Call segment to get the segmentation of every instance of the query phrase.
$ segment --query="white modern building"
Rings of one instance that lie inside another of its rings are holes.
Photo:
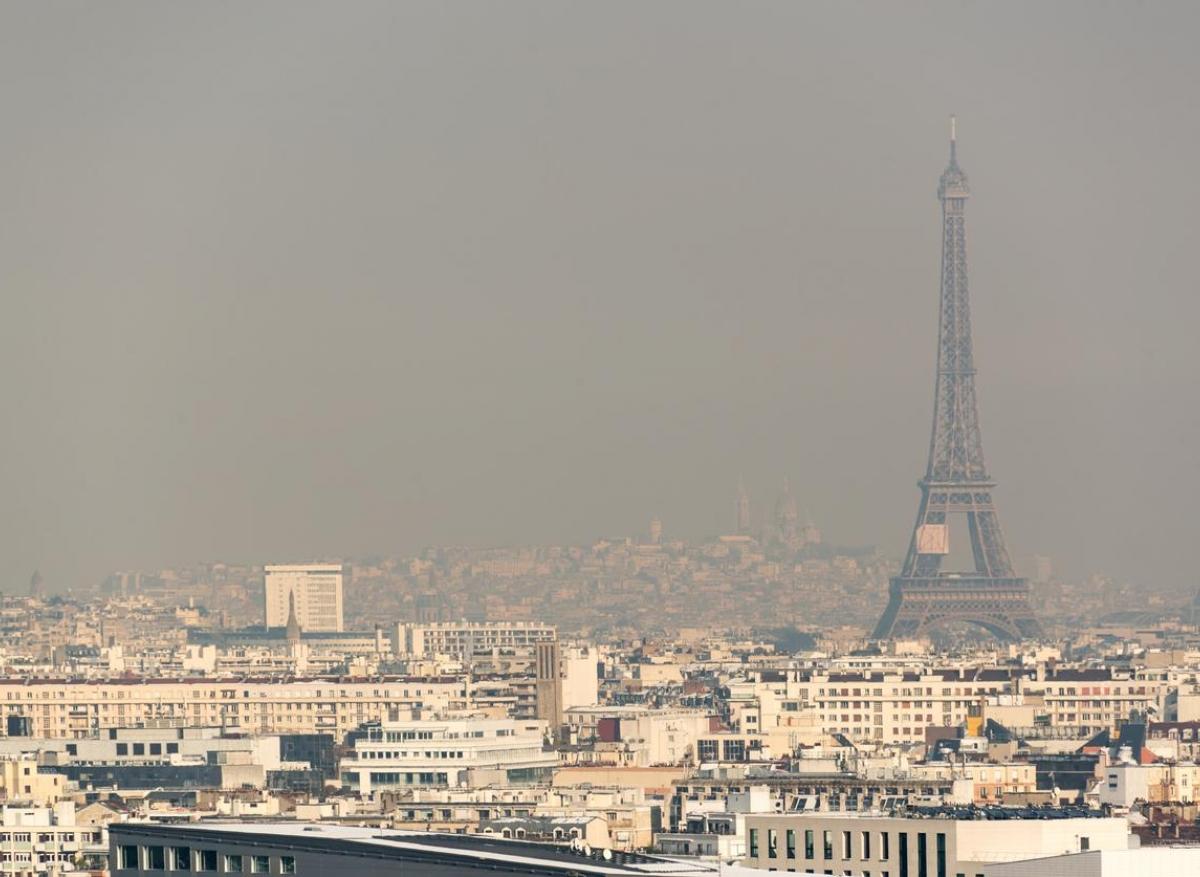
[[[897,815],[800,813],[776,815],[750,815],[746,816],[747,850],[744,865],[770,870],[883,877],[998,877],[994,867],[1009,862],[1069,855],[1094,850],[1126,850],[1133,841],[1124,818],[1083,815],[1082,811],[1049,810],[1025,819],[1015,812],[996,808],[965,811],[960,808],[930,808],[918,814]]]
[[[353,754],[339,762],[342,784],[364,795],[384,789],[420,787],[475,787],[492,784],[520,785],[550,778],[558,762],[556,752],[544,748],[546,728],[543,722],[469,717],[465,718],[385,722],[367,729],[366,736],[356,740]]]
[[[311,564],[269,565],[264,568],[265,624],[268,628],[285,627],[288,623],[290,599],[294,596],[296,619],[304,631],[343,631],[343,592],[346,570],[341,563],[309,563]]]
[[[539,622],[469,622],[463,621],[420,624],[398,623],[393,630],[393,650],[397,656],[411,658],[426,658],[438,656],[462,657],[485,651],[527,648],[539,643],[554,642],[557,638],[556,628]]]

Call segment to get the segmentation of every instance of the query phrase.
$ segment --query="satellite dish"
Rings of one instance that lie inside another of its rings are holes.
[[[602,854],[605,861],[611,861],[613,858],[613,854],[611,850],[607,848],[603,850]]]
[[[592,852],[590,845],[585,842],[582,847],[582,851],[585,856],[590,856]]]

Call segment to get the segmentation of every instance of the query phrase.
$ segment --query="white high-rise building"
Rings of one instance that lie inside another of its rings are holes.
[[[311,563],[309,564],[269,565],[264,567],[265,591],[265,623],[267,627],[284,627],[288,624],[290,594],[294,596],[296,618],[303,631],[343,631],[343,586],[346,573],[344,565],[337,563]]]

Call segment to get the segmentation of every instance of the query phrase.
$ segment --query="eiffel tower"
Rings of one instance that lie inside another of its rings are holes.
[[[969,194],[968,179],[957,163],[955,121],[951,118],[950,161],[939,182],[938,195],[942,205],[943,231],[937,370],[931,444],[925,477],[917,484],[922,492],[914,530],[901,574],[891,579],[889,602],[873,634],[877,639],[914,637],[946,622],[968,622],[982,627],[1001,640],[1015,640],[1038,636],[1040,629],[1031,607],[1028,581],[1015,575],[993,502],[994,481],[989,477],[984,461],[976,400],[967,274],[964,208]],[[973,572],[943,572],[940,567],[949,550],[949,518],[965,514],[975,568]]]

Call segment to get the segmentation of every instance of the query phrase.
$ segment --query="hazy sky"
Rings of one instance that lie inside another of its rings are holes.
[[[0,394],[0,543],[5,589],[24,589],[35,566],[53,589],[96,581],[109,571],[217,559],[254,561],[412,551],[426,544],[556,543],[641,531],[657,513],[668,535],[697,537],[729,529],[739,472],[761,519],[784,474],[830,540],[902,551],[914,516],[930,428],[940,229],[935,183],[946,161],[947,114],[959,114],[960,161],[970,177],[969,250],[984,444],[1017,565],[1045,553],[1070,575],[1102,570],[1147,587],[1200,585],[1196,570],[1200,372],[1198,328],[1200,6],[1194,3],[290,3],[6,3],[0,6]]]

